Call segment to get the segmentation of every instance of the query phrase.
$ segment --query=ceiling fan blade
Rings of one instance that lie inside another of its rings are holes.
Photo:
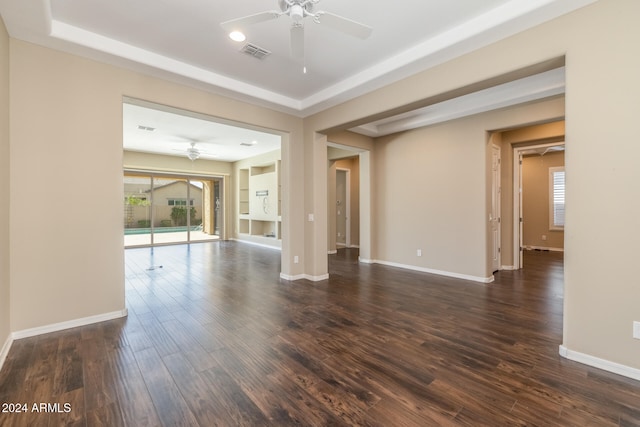
[[[291,54],[293,58],[300,59],[304,59],[304,27],[301,25],[292,25],[290,34],[291,50]]]
[[[368,26],[344,17],[327,12],[322,11],[316,13],[317,18],[313,21],[320,24],[321,24],[358,38],[365,39],[369,37],[372,31],[372,28]]]
[[[249,25],[266,21],[276,19],[281,15],[280,12],[273,10],[254,14],[239,18],[226,21],[220,24],[225,31],[230,32],[236,30],[242,29]]]

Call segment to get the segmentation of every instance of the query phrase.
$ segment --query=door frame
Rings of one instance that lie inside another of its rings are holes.
[[[336,167],[336,173],[341,172],[345,172],[345,199],[344,203],[345,227],[345,247],[351,247],[351,174],[351,170],[346,168],[340,168]]]
[[[500,145],[494,143],[491,145],[492,157],[492,179],[491,188],[492,204],[491,209],[493,214],[494,208],[493,203],[496,203],[495,212],[497,215],[497,219],[490,214],[490,229],[493,234],[494,226],[498,237],[491,235],[492,262],[492,272],[498,271],[502,269],[501,252],[501,219],[502,215],[501,204],[501,179],[502,175],[501,158],[501,152],[502,150]],[[493,170],[494,165],[493,163],[494,153],[497,153],[497,174]],[[497,220],[497,224],[492,223]],[[494,259],[496,260],[494,264]]]
[[[524,152],[536,149],[560,146],[566,146],[564,141],[557,142],[529,145],[517,147],[513,147],[513,238],[513,269],[516,270],[523,268],[523,248],[522,244],[523,236],[522,205],[522,157]]]
[[[352,152],[354,156],[358,156],[359,160],[359,177],[358,181],[359,187],[359,254],[358,261],[364,263],[373,263],[374,257],[372,253],[372,199],[372,157],[371,152],[367,149],[327,141],[327,147],[332,147]]]

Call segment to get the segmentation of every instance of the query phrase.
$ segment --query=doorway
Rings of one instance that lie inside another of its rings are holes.
[[[350,207],[351,201],[351,193],[350,189],[351,181],[351,169],[336,168],[336,247],[351,247],[351,211]]]
[[[363,219],[361,213],[362,198],[366,196],[361,188],[361,177],[364,172],[362,166],[362,154],[354,155],[354,152],[336,148],[330,146],[327,179],[327,234],[328,254],[335,254],[339,248],[361,248],[362,239],[367,239],[362,232],[363,222],[366,222],[366,212]]]
[[[514,147],[514,166],[513,171],[514,193],[513,197],[514,205],[514,268],[519,270],[524,264],[524,250],[563,251],[564,245],[564,142],[554,142],[552,143]],[[554,172],[562,170],[562,181],[554,181]],[[557,223],[559,211],[562,215],[561,223]]]

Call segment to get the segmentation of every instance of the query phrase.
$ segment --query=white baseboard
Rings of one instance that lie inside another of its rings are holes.
[[[1,371],[12,344],[13,343],[13,339],[12,334],[9,334],[9,335],[6,340],[0,351],[0,371]]]
[[[274,246],[257,242],[254,241],[237,238],[232,238],[228,240],[230,240],[242,243],[250,244],[251,245],[279,251],[282,251],[282,247]]]
[[[290,281],[294,281],[304,279],[305,277],[305,275],[304,274],[294,275],[288,275],[284,273],[281,272],[280,274],[280,278],[284,280]]]
[[[526,250],[538,250],[545,251],[560,252],[564,252],[564,249],[562,248],[545,247],[541,246],[534,246],[528,245],[523,247]]]
[[[640,369],[638,369],[627,366],[586,354],[571,350],[561,344],[559,347],[559,354],[563,357],[567,359],[600,369],[640,381]]]
[[[373,260],[359,257],[358,259],[360,263],[369,264],[373,264],[376,262]]]
[[[502,265],[500,268],[501,270],[512,271],[516,270],[515,266],[511,265],[507,266],[506,265]]]
[[[378,260],[373,260],[369,263],[373,263],[396,267],[416,271],[439,275],[449,277],[483,283],[492,283],[495,279],[493,275],[486,277],[475,276],[445,271],[398,263],[386,261]]]
[[[300,280],[305,279],[311,281],[320,281],[325,280],[329,278],[329,274],[320,275],[318,276],[314,276],[306,274],[301,274],[293,276],[284,274],[285,273],[280,273],[280,277],[285,280],[292,281]]]
[[[329,250],[328,253],[330,255],[337,254],[337,250]]]
[[[62,322],[24,330],[13,332],[11,338],[15,340],[63,330],[87,325],[115,319],[128,316],[128,312],[126,308],[121,310],[88,317]]]

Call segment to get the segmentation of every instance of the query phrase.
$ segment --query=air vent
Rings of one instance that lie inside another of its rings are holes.
[[[156,128],[140,125],[138,125],[138,129],[141,130],[150,131],[154,131],[155,129]]]
[[[246,146],[250,147],[254,145],[255,144],[244,142],[240,143],[241,146]]]
[[[240,51],[244,53],[254,57],[258,59],[263,59],[267,56],[271,54],[271,52],[256,45],[250,43],[246,43]]]

